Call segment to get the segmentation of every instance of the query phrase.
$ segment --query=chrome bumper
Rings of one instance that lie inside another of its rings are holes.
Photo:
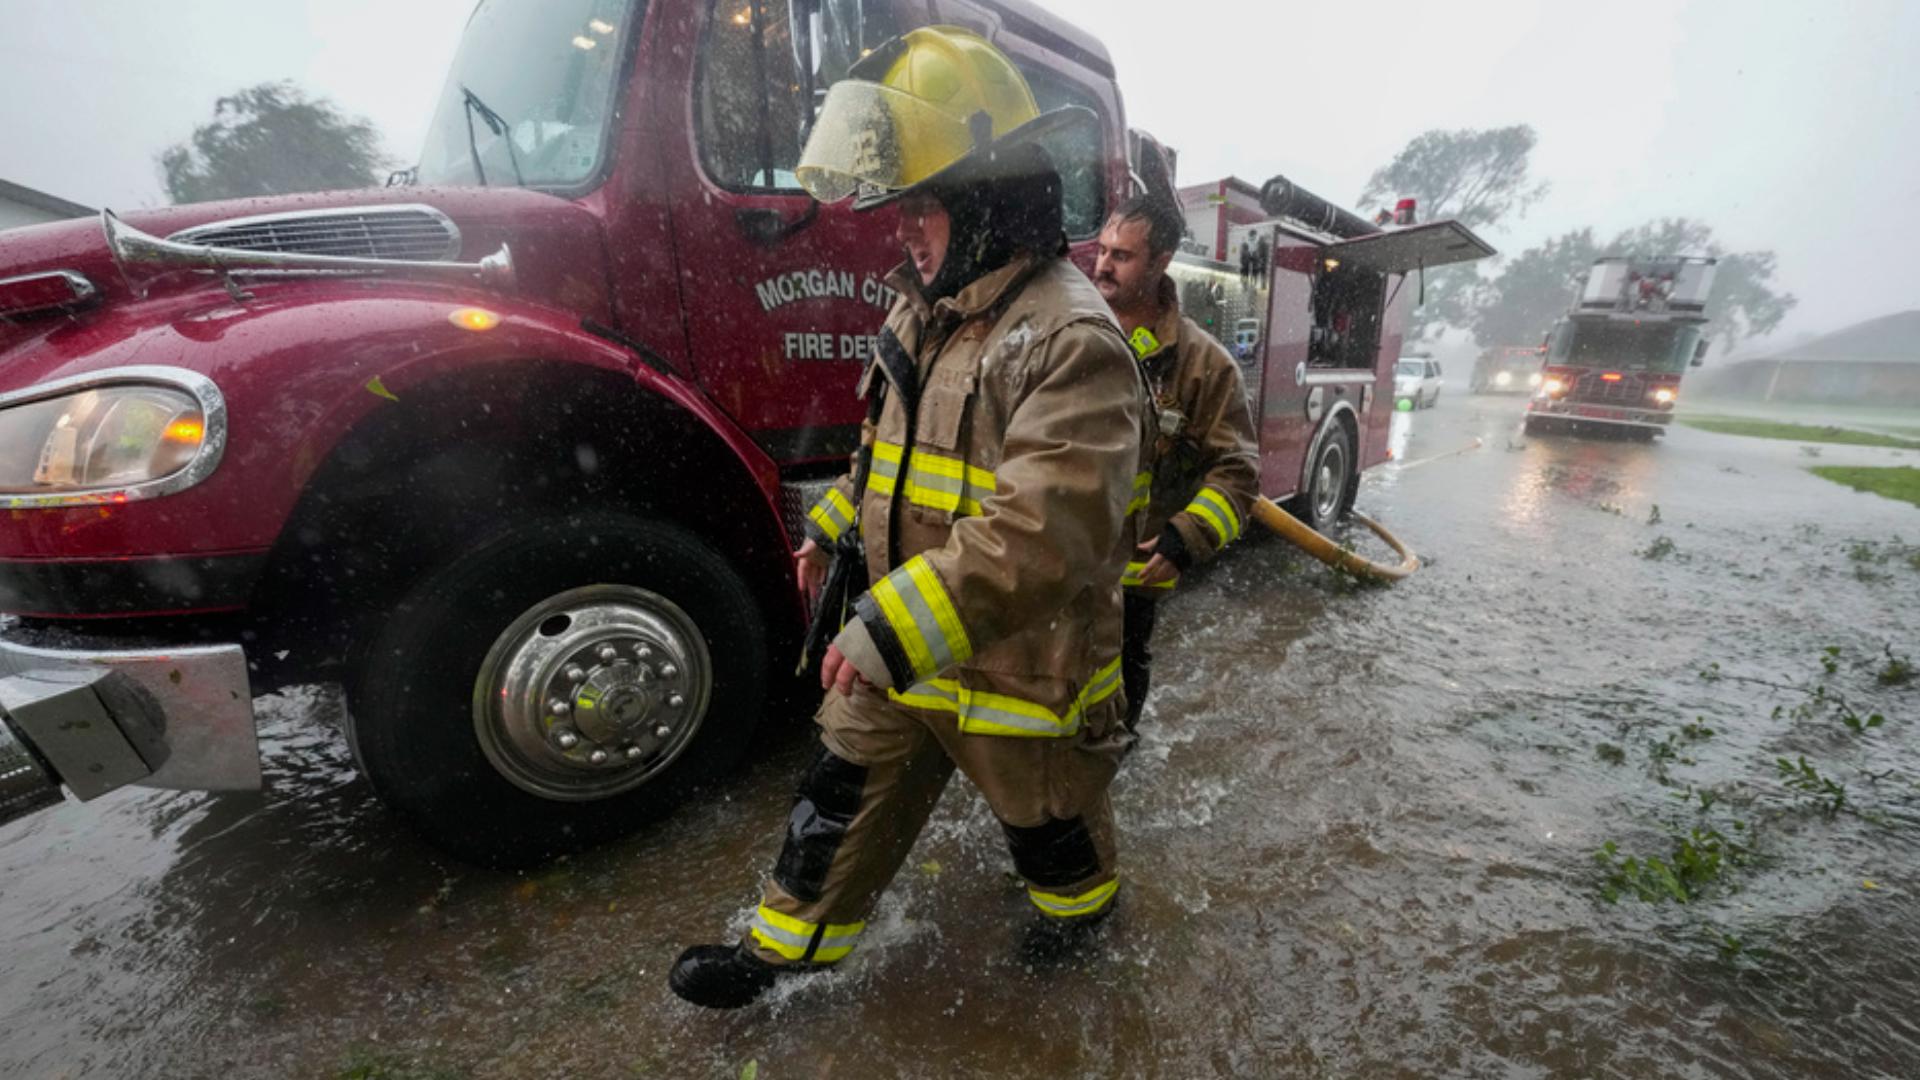
[[[27,785],[25,763],[37,757],[40,768],[84,800],[126,784],[186,790],[255,790],[261,786],[260,758],[245,657],[239,645],[113,650],[74,649],[20,641],[17,628],[0,637],[0,724],[12,728],[0,741],[0,756],[23,768],[18,784]]]
[[[1529,404],[1528,415],[1597,424],[1611,424],[1644,427],[1666,427],[1671,424],[1672,411],[1559,400],[1543,401],[1536,396]]]

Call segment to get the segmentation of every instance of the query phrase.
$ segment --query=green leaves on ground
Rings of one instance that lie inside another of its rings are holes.
[[[1672,901],[1683,904],[1695,902],[1728,878],[1731,870],[1748,862],[1752,849],[1711,827],[1697,825],[1683,833],[1675,832],[1666,855],[1620,856],[1617,844],[1608,840],[1593,857],[1606,874],[1599,893],[1610,905],[1626,894],[1645,902]],[[1734,822],[1736,832],[1744,831],[1743,823]]]

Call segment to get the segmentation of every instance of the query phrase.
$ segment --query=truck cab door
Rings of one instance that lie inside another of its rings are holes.
[[[856,214],[846,205],[818,206],[799,186],[793,175],[817,101],[864,51],[916,24],[909,5],[876,0],[699,0],[686,95],[661,130],[682,132],[688,150],[666,160],[681,312],[693,368],[705,389],[779,465],[843,462],[857,440],[863,408],[853,392],[894,297],[882,278],[900,259],[892,209]],[[815,93],[811,103],[804,98],[810,69]]]

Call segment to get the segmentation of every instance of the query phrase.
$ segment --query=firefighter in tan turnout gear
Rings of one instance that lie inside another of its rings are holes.
[[[1140,554],[1126,568],[1124,676],[1129,732],[1136,730],[1150,685],[1150,642],[1157,612],[1156,598],[1173,589],[1181,573],[1212,557],[1242,534],[1259,493],[1257,444],[1248,399],[1238,367],[1222,345],[1181,311],[1175,283],[1166,272],[1185,228],[1182,212],[1165,197],[1142,195],[1128,201],[1110,216],[1101,234],[1094,281],[1123,326],[1157,406],[1150,503]]]
[[[1040,115],[1022,77],[991,44],[964,29],[916,29],[877,50],[830,90],[796,173],[822,202],[856,195],[856,210],[893,202],[908,260],[888,280],[901,294],[882,331],[880,354],[861,380],[871,416],[853,471],[815,505],[797,571],[809,594],[820,588],[826,549],[838,549],[866,575],[841,614],[830,583],[820,618],[839,631],[822,659],[821,749],[798,787],[783,846],[744,943],[689,948],[669,973],[676,994],[705,1007],[741,1007],[785,973],[831,966],[854,949],[874,902],[900,866],[956,766],[979,788],[998,818],[1035,912],[1025,944],[1039,952],[1071,945],[1111,910],[1119,884],[1108,785],[1130,740],[1123,723],[1120,581],[1144,506],[1145,391],[1119,328],[1099,293],[1065,257],[1060,179],[1036,137],[1092,116],[1074,108]]]

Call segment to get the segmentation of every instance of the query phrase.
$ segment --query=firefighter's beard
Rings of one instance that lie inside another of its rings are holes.
[[[1158,275],[1144,272],[1136,274],[1132,280],[1124,282],[1107,269],[1096,274],[1093,283],[1111,308],[1116,312],[1132,312],[1150,310],[1154,305],[1152,301],[1157,299]]]

